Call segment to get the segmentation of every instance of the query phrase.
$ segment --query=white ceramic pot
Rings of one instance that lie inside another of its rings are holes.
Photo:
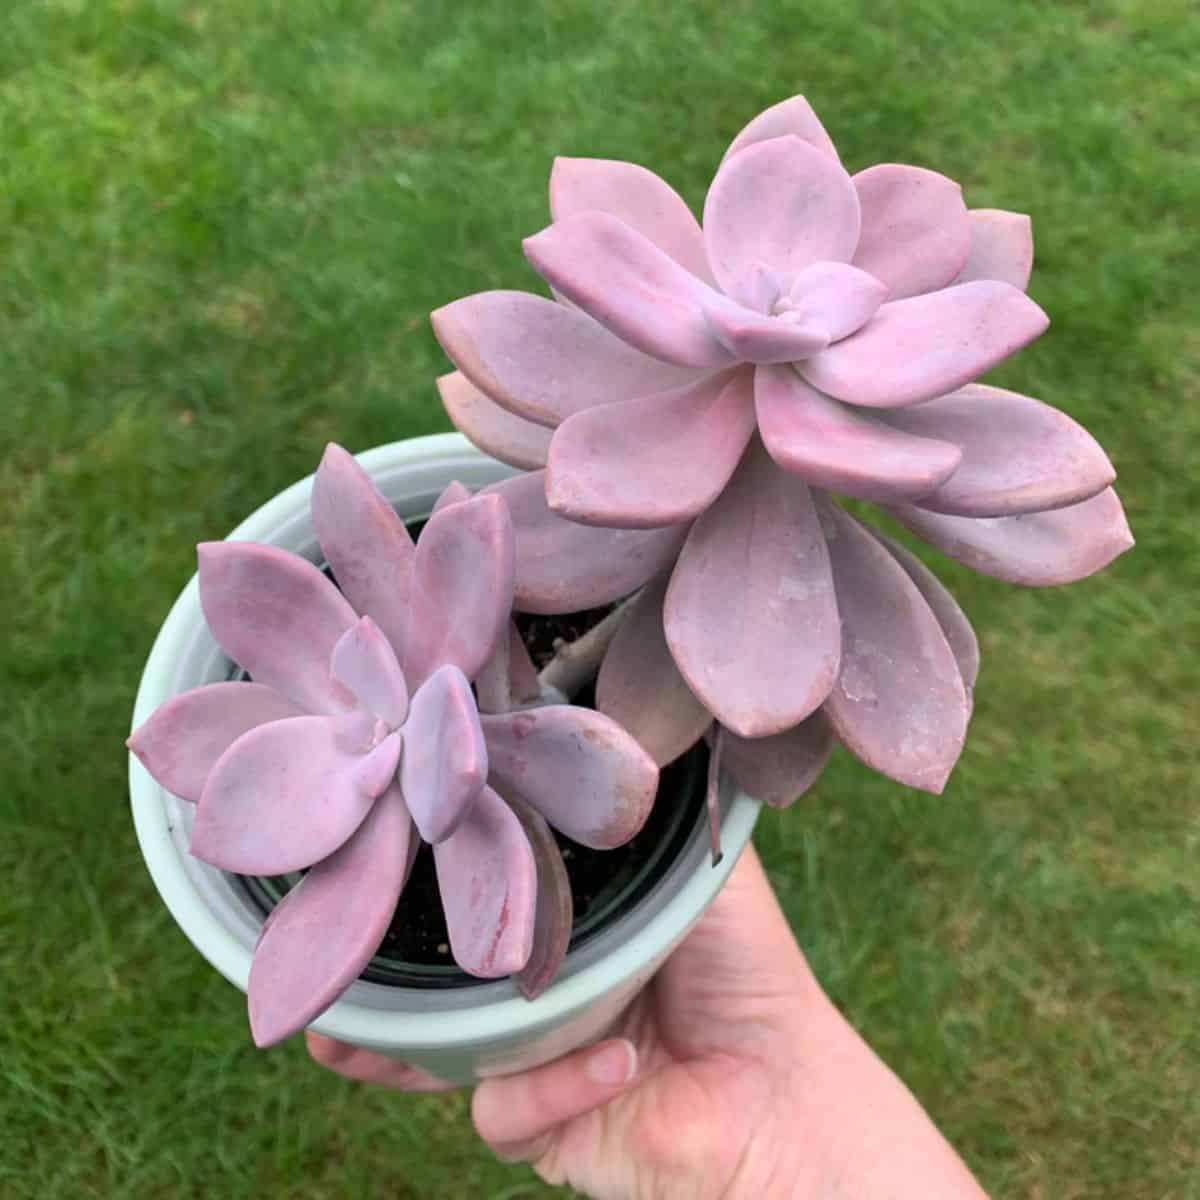
[[[715,897],[750,837],[760,806],[725,782],[722,791],[722,863],[710,866],[705,823],[701,814],[679,854],[636,905],[569,954],[556,981],[535,1001],[524,1000],[509,979],[458,989],[429,990],[357,981],[311,1027],[321,1033],[411,1062],[448,1081],[465,1084],[483,1076],[526,1069],[602,1037]],[[212,965],[244,991],[262,916],[240,881],[188,854],[192,808],[161,788],[131,754],[130,785],[134,820],[142,852],[159,892],[181,928]],[[474,490],[512,474],[511,469],[480,453],[459,435],[436,435],[375,448],[358,458],[405,521],[426,517],[445,484],[456,478]],[[203,621],[194,576],[176,601],[151,650],[137,697],[132,725],[141,724],[165,699],[198,685],[227,678],[231,666]],[[230,539],[268,542],[317,560],[319,551],[309,517],[311,475],[269,501],[229,535]]]

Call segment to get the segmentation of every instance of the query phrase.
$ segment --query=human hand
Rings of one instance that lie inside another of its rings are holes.
[[[643,1197],[735,1198],[807,1200],[835,1196],[851,1200],[976,1200],[984,1194],[909,1092],[845,1022],[812,977],[753,850],[748,849],[702,920],[627,1011],[613,1038],[525,1073],[483,1081],[475,1090],[471,1113],[478,1133],[501,1158],[529,1161],[547,1182],[567,1184],[597,1200],[639,1200]],[[316,1060],[343,1075],[408,1090],[430,1090],[449,1086],[408,1065],[309,1034],[309,1049]]]

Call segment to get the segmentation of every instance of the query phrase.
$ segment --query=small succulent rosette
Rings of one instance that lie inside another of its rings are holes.
[[[491,978],[515,974],[525,995],[534,996],[549,983],[565,956],[571,928],[571,895],[562,857],[546,822],[587,847],[611,848],[631,838],[643,824],[656,794],[659,768],[631,736],[599,712],[563,704],[541,704],[539,681],[511,624],[514,538],[506,503],[497,495],[471,497],[459,484],[447,489],[415,546],[399,517],[348,452],[331,444],[314,479],[313,526],[338,586],[302,556],[252,542],[214,542],[198,547],[202,612],[217,642],[252,679],[205,685],[169,700],[132,734],[128,745],[163,788],[196,805],[190,848],[197,857],[225,871],[266,876],[308,870],[267,919],[253,955],[248,991],[251,1030],[258,1045],[273,1044],[314,1020],[353,982],[376,951],[390,923],[421,840],[431,843],[452,956],[470,974]]]
[[[1044,331],[1048,317],[1024,292],[1033,263],[1030,219],[1014,212],[967,209],[958,184],[931,170],[888,162],[850,175],[808,102],[797,96],[761,113],[734,138],[705,197],[702,226],[667,182],[635,163],[559,157],[550,176],[551,225],[525,242],[525,254],[556,295],[485,291],[435,311],[433,329],[458,370],[439,382],[450,418],[477,446],[532,473],[500,485],[516,522],[518,608],[559,612],[637,595],[600,671],[597,701],[665,763],[707,730],[743,788],[771,804],[789,803],[817,777],[836,738],[871,767],[910,786],[940,792],[963,746],[978,663],[976,639],[954,599],[915,556],[851,516],[830,493],[875,502],[935,547],[978,571],[1028,586],[1063,584],[1096,572],[1132,544],[1108,457],[1083,427],[1042,401],[973,381]]]

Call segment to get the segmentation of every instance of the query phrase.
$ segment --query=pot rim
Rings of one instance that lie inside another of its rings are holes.
[[[460,990],[460,995],[479,992],[479,1003],[458,1003],[420,1012],[387,1010],[349,999],[349,991],[386,985],[357,983],[309,1026],[322,1034],[357,1044],[399,1044],[416,1049],[515,1037],[542,1031],[582,1010],[622,980],[653,963],[685,933],[714,898],[748,842],[761,805],[725,782],[722,791],[722,845],[726,854],[717,866],[701,865],[613,951],[587,961],[587,947],[569,955],[562,974],[536,1001],[525,1000],[508,981]],[[141,850],[159,894],[183,931],[210,963],[242,990],[246,991],[252,951],[218,918],[185,862],[172,807],[180,803],[156,783],[135,756],[129,755],[129,781],[134,823]],[[198,582],[194,574],[174,603],[153,644],[139,686],[131,725],[136,728],[168,697],[199,681],[179,679],[178,663],[205,628],[199,604]],[[477,474],[485,464],[496,479],[514,472],[482,454],[460,434],[437,434],[383,445],[355,456],[372,476],[444,465],[452,477],[456,469]],[[307,519],[313,478],[312,474],[280,492],[230,532],[227,540],[274,540],[282,526],[290,527]],[[654,903],[655,892],[613,927]],[[387,985],[388,992],[425,992]],[[582,956],[582,965],[570,970],[574,953]],[[688,856],[686,847],[677,862]]]

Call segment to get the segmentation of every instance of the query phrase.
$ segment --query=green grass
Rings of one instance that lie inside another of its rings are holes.
[[[462,1097],[410,1099],[343,1084],[311,1067],[296,1044],[263,1055],[249,1048],[242,997],[206,966],[165,914],[141,864],[127,810],[123,748],[136,680],[158,623],[192,569],[194,541],[222,535],[248,511],[311,468],[330,436],[355,449],[446,427],[431,381],[444,366],[424,314],[467,291],[532,284],[517,239],[545,223],[545,179],[553,151],[647,161],[697,203],[726,141],[758,108],[801,89],[811,98],[853,168],[889,158],[927,163],[963,181],[971,204],[1031,210],[1040,253],[1032,291],[1055,321],[1049,334],[996,375],[1082,418],[1112,452],[1139,547],[1101,576],[1063,591],[1025,592],[938,564],[981,630],[985,659],[970,745],[944,798],[908,793],[841,756],[796,810],[763,817],[758,842],[802,942],[829,991],[913,1088],[997,1196],[1150,1200],[1200,1196],[1200,986],[1198,762],[1200,340],[1195,299],[1200,272],[1200,32],[1190,0],[790,2],[305,0],[10,0],[0,43],[0,567],[4,572],[0,824],[0,1194],[16,1198],[519,1197],[548,1194],[525,1169],[499,1166],[472,1140]]]

